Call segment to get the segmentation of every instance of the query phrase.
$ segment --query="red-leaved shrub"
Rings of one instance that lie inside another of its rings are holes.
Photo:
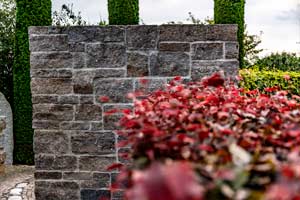
[[[278,88],[266,88],[267,94],[262,94],[258,90],[248,91],[238,88],[233,84],[226,84],[223,78],[217,73],[201,81],[182,85],[180,78],[176,78],[167,85],[165,90],[159,90],[154,92],[146,98],[135,98],[135,95],[130,95],[134,100],[134,111],[126,110],[120,123],[123,129],[119,134],[126,139],[119,144],[120,148],[130,146],[130,153],[122,155],[132,160],[129,166],[124,167],[119,178],[119,182],[126,181],[125,188],[125,197],[130,200],[182,200],[219,199],[284,199],[291,200],[300,199],[300,158],[299,154],[300,134],[300,96],[289,96],[286,91],[278,91]],[[115,166],[120,167],[119,163]]]

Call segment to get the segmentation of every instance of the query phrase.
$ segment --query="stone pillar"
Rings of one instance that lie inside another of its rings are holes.
[[[0,175],[5,172],[5,156],[6,158],[5,152],[3,147],[0,147]],[[3,134],[3,130],[5,129],[5,122],[3,118],[1,116],[0,118],[0,138]]]
[[[14,145],[13,138],[13,118],[11,106],[2,93],[0,93],[0,116],[5,116],[5,129],[3,129],[3,133],[1,137],[0,135],[0,148],[2,147],[6,153],[6,157],[5,162],[6,165],[11,165],[13,162],[13,149]]]

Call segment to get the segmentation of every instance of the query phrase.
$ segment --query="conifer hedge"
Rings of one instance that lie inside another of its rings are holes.
[[[134,25],[139,23],[139,0],[108,0],[109,23],[111,25]]]
[[[17,7],[16,24],[15,60],[14,61],[13,71],[14,91],[14,98],[13,100],[14,104],[13,108],[14,112],[14,138],[15,142],[14,153],[14,162],[20,164],[33,164],[33,140],[32,117],[32,107],[30,85],[30,64],[29,49],[28,26],[46,26],[51,25],[51,0],[16,0]]]
[[[238,31],[239,51],[239,57],[240,65],[242,68],[243,64],[243,61],[245,53],[244,48],[243,39],[244,41],[244,36],[245,22],[244,20],[245,0],[214,0],[214,20],[216,24],[238,24]]]

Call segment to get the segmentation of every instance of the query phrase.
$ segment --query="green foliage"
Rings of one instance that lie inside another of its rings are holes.
[[[73,8],[73,4],[69,5],[63,4],[60,11],[54,11],[53,13],[52,20],[52,24],[55,26],[81,26],[89,24],[84,20],[82,19],[81,12],[78,12],[77,15],[74,13]]]
[[[108,0],[109,23],[111,25],[135,25],[139,23],[139,0]]]
[[[273,53],[270,55],[263,58],[257,60],[255,64],[257,66],[262,70],[273,70],[292,71],[296,71],[300,72],[300,57],[293,53],[288,53],[284,52],[282,53]]]
[[[15,57],[13,70],[14,92],[14,129],[15,139],[14,162],[24,164],[33,164],[33,153],[23,153],[25,152],[32,152],[33,135],[32,122],[32,107],[30,85],[30,71],[29,52],[28,29],[29,26],[42,26],[51,25],[51,0],[16,0],[17,9],[16,22],[16,32],[15,53]]]
[[[244,37],[245,21],[244,23],[245,0],[214,0],[214,20],[216,24],[238,24],[238,31],[239,51],[239,55],[240,67],[244,66],[243,62],[245,53],[244,46]]]
[[[2,92],[10,103],[12,104],[13,97],[13,77],[12,72],[14,55],[13,55],[15,39],[15,13],[16,9],[15,4],[13,0],[0,0],[0,92]]]
[[[295,94],[300,95],[300,72],[295,72],[273,71],[261,71],[257,69],[242,69],[244,70],[240,70],[240,75],[242,78],[240,85],[243,88],[250,90],[259,89],[260,91],[264,91],[264,88],[278,86],[283,90],[288,90],[291,94]]]
[[[251,35],[246,31],[246,27],[245,26],[244,43],[244,54],[245,52],[244,59],[244,66],[241,66],[241,68],[246,68],[254,64],[259,58],[258,54],[262,52],[264,50],[257,47],[262,43],[261,38],[262,33],[261,31],[260,35]]]

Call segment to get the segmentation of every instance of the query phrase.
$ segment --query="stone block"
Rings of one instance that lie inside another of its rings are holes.
[[[30,35],[29,39],[30,43],[30,47],[29,48],[31,52],[48,51],[68,51],[69,47],[68,42],[68,35],[64,34],[55,35],[53,34],[51,35]]]
[[[123,44],[109,43],[96,43],[92,44],[87,44],[86,47],[86,53],[87,53],[86,57],[87,67],[90,68],[120,68],[125,67],[126,61],[126,48]]]
[[[154,91],[161,89],[163,89],[167,82],[166,79],[162,78],[140,78],[135,80],[135,90],[144,93],[146,95]]]
[[[75,120],[80,121],[98,121],[102,120],[102,110],[101,106],[97,105],[89,104],[81,104],[83,105],[78,105],[76,106],[75,115]]]
[[[69,96],[59,96],[59,104],[79,104],[79,97],[77,96],[71,95],[67,95]]]
[[[152,25],[154,26],[148,26],[127,26],[126,29],[126,40],[128,49],[136,49],[143,50],[147,49],[151,50],[155,50],[157,49],[158,35],[158,26]]]
[[[96,131],[103,130],[103,123],[101,122],[91,122],[91,131]]]
[[[94,96],[80,96],[80,104],[94,104]]]
[[[79,70],[81,71],[76,71],[75,70],[73,79],[74,89],[74,93],[79,94],[93,94],[93,88],[92,83],[95,75],[95,71],[87,71]]]
[[[93,177],[91,172],[64,172],[63,175],[63,179],[66,180],[91,180]]]
[[[192,25],[161,25],[163,26],[159,26],[159,40],[162,41],[176,41],[185,42],[206,41],[207,27],[203,25],[196,25],[198,26]]]
[[[124,68],[119,68],[117,69],[96,69],[95,72],[95,78],[110,78],[117,77],[115,78],[119,77],[121,78],[122,77],[126,77],[126,69]]]
[[[64,95],[73,93],[73,90],[72,79],[60,78],[44,79],[46,78],[32,78],[31,81],[31,90],[34,95],[41,94],[48,94],[46,95],[55,94],[64,94]]]
[[[111,197],[111,192],[108,190],[96,190],[88,189],[84,189],[82,190],[81,191],[81,200],[93,200],[106,199],[110,199]]]
[[[239,46],[237,42],[227,42],[229,43],[225,43],[225,58],[228,59],[238,59],[239,57]]]
[[[60,131],[38,131],[36,130],[34,134],[34,152],[49,154],[57,154],[55,155],[62,154],[66,154],[68,151],[69,142],[68,135]]]
[[[190,52],[190,43],[184,42],[160,42],[159,45],[159,51],[176,52]]]
[[[35,195],[36,199],[51,200],[78,200],[80,199],[79,195],[79,191],[80,189],[78,183],[74,182],[61,181],[57,182],[43,181],[36,181],[35,184]]]
[[[85,56],[86,58],[86,53],[82,52],[72,52],[72,66],[74,69],[78,69],[87,68],[86,63]]]
[[[212,75],[213,73],[218,72],[222,69],[218,66],[203,66],[201,67],[196,67],[192,68],[192,73],[191,71],[192,76],[192,80],[195,81],[200,81],[203,77]]]
[[[224,59],[223,54],[224,56],[223,49],[223,43],[195,43],[193,44],[192,45],[192,60],[209,60]]]
[[[79,159],[79,170],[86,171],[97,171],[102,172],[106,171],[107,167],[109,167],[111,164],[116,163],[116,157],[114,156],[80,156]]]
[[[110,102],[123,103],[130,102],[130,99],[127,98],[127,94],[133,91],[133,80],[131,79],[95,79],[94,82],[94,86],[95,94],[97,95],[96,98],[98,101],[98,97],[105,96],[109,97],[110,101]]]
[[[129,104],[125,105],[119,105],[115,104],[117,105],[104,105],[103,108],[104,112],[103,117],[103,123],[104,121],[103,128],[105,130],[116,130],[120,129],[119,122],[123,115],[122,112],[122,110],[127,109],[132,109],[133,107],[133,106]],[[114,113],[110,114],[105,114],[110,112],[112,111],[116,111]]]
[[[98,189],[103,188],[109,188],[110,184],[110,181],[111,177],[109,173],[94,173],[92,178],[88,179],[84,180],[86,181],[81,181],[81,185],[80,183],[81,188],[87,189],[90,188]]]
[[[153,76],[167,77],[174,76],[187,76],[189,75],[190,65],[190,59],[188,54],[184,53],[177,53],[161,52],[157,54],[153,53],[150,57],[150,75]]]
[[[32,98],[32,103],[35,104],[57,104],[58,102],[58,96],[42,95],[33,95]]]
[[[72,52],[84,52],[85,50],[85,43],[83,42],[69,42],[69,51]]]
[[[68,171],[77,169],[77,159],[75,156],[63,155],[51,155],[37,154],[39,155],[35,155],[35,166],[36,170],[55,170]]]
[[[217,24],[215,25],[211,25],[207,26],[207,30],[206,39],[208,41],[237,41],[237,37],[238,27],[237,25],[229,24]]]
[[[149,64],[148,66],[149,60],[149,56],[147,53],[143,52],[127,52],[127,76],[130,77],[139,77],[148,76],[149,74]]]
[[[34,176],[35,179],[38,180],[50,180],[54,179],[52,180],[62,179],[62,172],[58,172],[44,171],[35,171]]]
[[[28,29],[28,33],[31,34],[48,34],[48,27],[44,26],[30,26]]]
[[[71,136],[71,142],[72,152],[75,154],[81,154],[98,155],[102,155],[111,154],[115,152],[115,134],[112,132],[85,132],[83,133],[76,134]]]
[[[73,60],[72,58],[72,54],[68,52],[32,52],[30,56],[30,61],[31,69],[41,69],[68,68],[72,68],[72,64]]]
[[[72,71],[69,69],[49,69],[51,70],[45,69],[35,69],[31,70],[31,77],[40,78],[72,78]]]
[[[74,114],[74,110],[72,105],[68,105],[50,104],[35,104],[37,105],[33,105],[33,119],[36,120],[59,120],[64,121],[73,120]]]
[[[61,122],[59,126],[61,130],[89,130],[90,128],[90,123],[88,122],[71,122],[65,121],[67,122]]]
[[[55,120],[51,121],[53,120],[42,120],[44,121],[37,120],[33,120],[32,128],[34,129],[41,130],[58,130],[59,128],[60,121]]]

